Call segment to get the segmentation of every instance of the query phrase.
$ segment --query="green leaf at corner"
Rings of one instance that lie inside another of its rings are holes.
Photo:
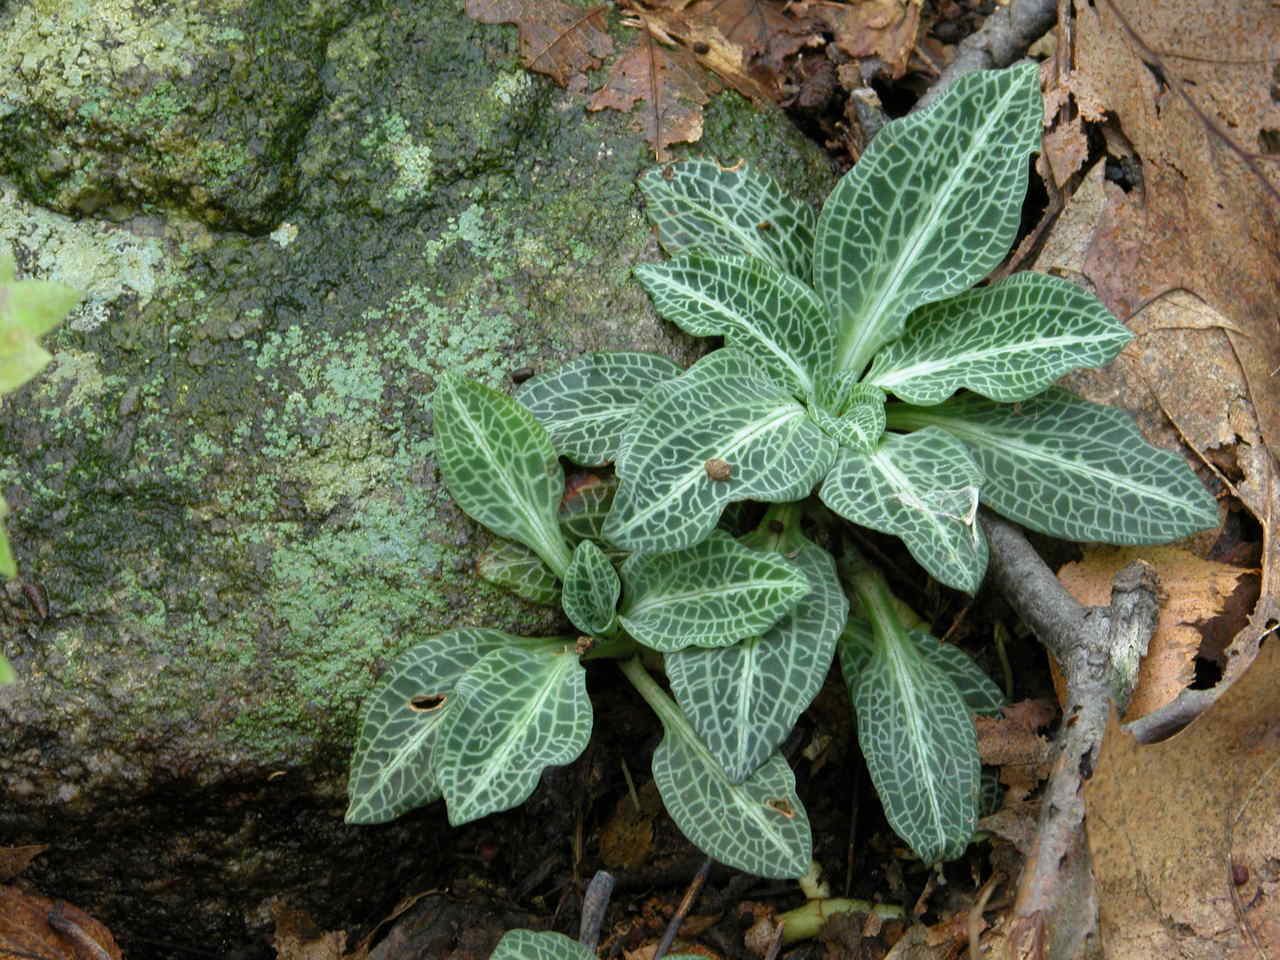
[[[834,651],[836,639],[845,623],[848,605],[830,554],[813,543],[803,542],[792,562],[807,576],[811,589],[789,614],[764,633],[728,647],[710,649],[692,648],[665,655],[664,664],[678,703],[731,782],[741,782],[766,761],[791,730],[800,714],[809,706],[826,677]]]
[[[665,734],[653,757],[653,776],[667,811],[685,836],[707,854],[726,865],[760,876],[774,878],[796,878],[806,874],[812,858],[812,835],[805,810],[795,790],[795,778],[789,766],[776,751],[742,783],[734,784],[697,735],[677,705],[656,684],[636,659],[622,664],[623,671],[661,718]]]
[[[17,570],[16,565],[4,526],[4,521],[9,511],[7,504],[0,496],[0,575],[7,579],[16,576]]]
[[[507,395],[450,372],[440,376],[432,401],[437,460],[451,494],[468,515],[500,536],[520,542],[532,548],[558,577],[565,574],[571,555],[558,529],[557,512],[563,490],[563,472],[546,431],[527,408]]]
[[[712,255],[744,255],[764,260],[806,282],[810,276],[815,216],[811,207],[789,196],[770,177],[743,163],[727,170],[711,160],[690,160],[647,172],[638,182],[646,200],[647,213],[658,231],[659,239],[668,255],[675,256],[688,251]]]
[[[447,808],[450,824],[456,826],[520,804],[534,791],[545,767],[570,763],[585,749],[592,728],[592,710],[585,686],[585,672],[572,646],[560,645],[555,648],[535,650],[507,646],[489,653],[457,680],[452,707],[443,719],[433,765]]]
[[[380,680],[366,704],[349,777],[349,804],[345,822],[365,824],[386,822],[441,796],[432,763],[442,720],[453,707],[453,691],[459,679],[485,655],[506,645],[526,642],[494,629],[463,628],[443,632],[401,654]]]
[[[537,554],[522,544],[507,540],[497,540],[476,559],[476,572],[482,579],[508,590],[520,597],[534,603],[551,606],[559,603],[561,592],[559,581]]]
[[[654,384],[674,378],[682,372],[674,362],[657,354],[632,351],[585,353],[553,372],[538,376],[521,386],[516,396],[546,428],[556,451],[577,464],[603,466],[615,459],[625,425],[642,398]]]
[[[551,931],[511,930],[504,934],[489,960],[595,960],[597,954],[563,934]]]
[[[881,346],[900,336],[906,317],[917,307],[964,291],[989,273],[1009,250],[1020,219],[1030,153],[1039,146],[1043,111],[1036,64],[979,72],[963,77],[931,106],[886,125],[828,198],[819,219],[815,244],[814,284],[841,328],[835,367],[859,374]]]
[[[603,636],[613,631],[617,625],[616,605],[621,592],[621,581],[611,562],[597,544],[585,539],[577,545],[565,579],[561,600],[564,612],[578,629],[591,636]]]
[[[1110,361],[1134,337],[1095,296],[1063,278],[1028,272],[918,309],[908,317],[905,334],[878,353],[866,380],[910,403],[924,405],[937,404],[963,387],[1001,402],[1023,401],[1041,392],[1062,375],[1077,368],[1102,366]]]
[[[616,464],[621,483],[604,530],[611,542],[630,550],[665,551],[686,547],[705,537],[715,526],[726,504],[741,500],[784,502],[804,498],[831,466],[837,444],[815,425],[804,407],[785,388],[760,375],[753,360],[738,349],[724,348],[704,357],[679,378],[656,386],[642,403],[630,425]],[[717,480],[708,464],[722,460],[730,474]]]
[[[744,547],[723,531],[714,531],[706,540],[682,550],[659,554],[633,554],[622,565],[622,580],[625,592],[619,618],[630,636],[653,649],[669,652],[692,646],[723,646],[767,630],[792,609],[811,590],[807,576],[779,555]]]
[[[1033,530],[1070,540],[1137,545],[1169,542],[1218,524],[1216,502],[1180,455],[1148,445],[1126,411],[1085,401],[1060,388],[1053,388],[1019,405],[1004,405],[968,394],[957,397],[930,407],[894,406],[889,415],[891,428],[940,427],[967,444],[985,475],[980,499],[992,509]]]
[[[947,670],[919,652],[922,642],[938,643],[931,636],[901,629],[874,637],[867,624],[852,621],[838,643],[843,671],[856,716],[859,745],[892,829],[928,864],[961,856],[970,841],[976,824],[980,774],[975,730],[968,705]]]
[[[0,653],[0,686],[12,684],[17,681],[17,676],[10,663],[4,655]]]
[[[983,476],[966,447],[937,428],[906,435],[888,434],[874,452],[862,453],[844,448],[819,492],[823,502],[834,511],[854,523],[899,536],[916,559],[940,582],[972,594],[979,588],[986,571],[988,547],[975,516]]]
[[[7,249],[0,257],[0,395],[15,390],[42,370],[52,357],[39,343],[38,337],[48,332],[74,308],[81,298],[79,293],[63,284],[55,282],[14,279],[15,271],[12,255]]]

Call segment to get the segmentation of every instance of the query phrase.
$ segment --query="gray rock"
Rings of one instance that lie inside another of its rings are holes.
[[[130,956],[167,955],[153,940],[214,950],[261,941],[274,901],[306,910],[324,930],[368,920],[456,843],[437,806],[386,828],[345,827],[345,770],[362,700],[385,663],[427,634],[458,624],[490,625],[522,633],[554,632],[558,613],[519,602],[472,578],[473,559],[488,537],[449,501],[433,463],[429,403],[436,374],[451,368],[501,388],[516,367],[551,368],[584,349],[651,348],[687,362],[698,346],[657,320],[629,268],[657,255],[632,182],[653,161],[627,116],[584,113],[582,100],[519,67],[512,29],[471,24],[458,1],[108,0],[89,5],[17,0],[0,12],[0,244],[13,244],[22,274],[75,284],[88,300],[47,343],[56,358],[40,379],[6,400],[0,424],[0,474],[22,577],[0,595],[0,645],[23,679],[0,694],[0,842],[51,844],[26,877],[49,895],[70,899],[112,925]],[[699,154],[751,158],[813,198],[832,183],[825,159],[776,116],[724,94],[711,105]]]

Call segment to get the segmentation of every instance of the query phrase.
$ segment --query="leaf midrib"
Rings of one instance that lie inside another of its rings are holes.
[[[1093,344],[1106,339],[1102,337],[1058,336],[1001,345],[983,350],[974,350],[950,354],[936,360],[918,361],[908,366],[899,367],[865,381],[871,385],[887,389],[914,378],[926,378],[948,373],[948,369],[967,363],[978,363],[1027,350],[1045,347],[1054,348],[1071,346],[1077,344]],[[956,375],[963,375],[965,371],[959,371]]]

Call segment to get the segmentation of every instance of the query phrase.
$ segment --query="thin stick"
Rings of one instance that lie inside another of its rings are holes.
[[[707,857],[689,885],[684,896],[670,920],[653,956],[653,960],[661,960],[674,941],[680,927],[687,916],[710,871],[713,862],[711,857]]]
[[[95,940],[86,933],[78,924],[66,917],[64,912],[66,903],[59,901],[49,913],[47,919],[49,926],[57,932],[70,939],[80,946],[95,960],[112,960],[109,953]]]
[[[593,876],[583,897],[580,926],[579,941],[586,948],[594,952],[598,944],[603,924],[614,886],[614,877],[606,871],[600,870]]]

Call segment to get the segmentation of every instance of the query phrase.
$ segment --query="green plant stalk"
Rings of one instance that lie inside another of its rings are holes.
[[[712,767],[718,769],[718,765],[703,745],[702,741],[676,704],[653,679],[643,665],[637,656],[619,663],[619,667],[640,695],[658,715],[664,726],[672,726],[678,728],[692,742],[697,744],[710,760]]]
[[[874,914],[882,919],[903,919],[906,913],[901,907],[887,904],[873,903],[865,900],[841,898],[809,899],[804,905],[779,915],[777,919],[783,924],[783,944],[788,945],[818,936],[828,920],[835,914],[842,913]]]
[[[640,645],[630,637],[625,634],[606,638],[592,638],[596,641],[587,652],[580,657],[583,662],[604,659],[623,659],[633,657],[642,651]]]
[[[864,615],[870,623],[877,642],[883,643],[890,638],[906,635],[903,620],[898,611],[898,600],[891,592],[882,574],[868,562],[862,554],[851,546],[846,546],[839,560],[839,569],[846,586],[852,588],[850,599],[860,606]]]

